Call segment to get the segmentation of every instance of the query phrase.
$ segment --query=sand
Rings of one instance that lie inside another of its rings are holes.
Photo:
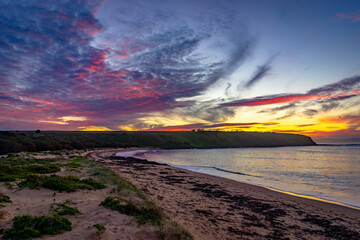
[[[333,239],[360,239],[360,211],[355,209],[320,201],[293,196],[265,188],[218,177],[193,172],[144,160],[116,157],[112,156],[119,150],[88,152],[88,157],[95,159],[115,171],[121,176],[129,180],[153,199],[157,205],[162,207],[169,216],[183,226],[197,239]]]
[[[158,239],[154,231],[154,227],[150,224],[139,226],[135,218],[105,208],[99,205],[107,196],[111,195],[112,187],[100,190],[81,190],[74,192],[60,192],[42,188],[38,190],[25,189],[20,189],[15,186],[9,189],[5,184],[0,184],[0,192],[10,197],[12,203],[0,203],[5,206],[0,209],[3,214],[0,218],[0,228],[9,229],[12,225],[12,221],[13,217],[22,215],[47,216],[51,214],[50,210],[52,205],[58,203],[64,203],[67,199],[74,203],[69,205],[78,209],[80,214],[72,215],[65,215],[72,223],[73,230],[69,231],[65,231],[61,234],[57,235],[44,235],[42,239],[71,240],[96,240],[100,239],[105,240],[140,240],[145,239],[154,240]],[[36,158],[57,158],[60,156],[45,152],[37,154]],[[106,227],[106,231],[100,231],[93,226],[95,224],[101,224]],[[80,177],[89,177],[85,172],[79,173],[71,171],[71,175],[77,175]],[[69,175],[63,170],[55,174],[62,175]],[[84,155],[89,154],[86,152],[81,154]]]
[[[140,159],[115,157],[116,152],[122,151],[137,150],[133,149],[112,149],[83,152],[82,155],[95,160],[112,169],[121,176],[129,180],[145,193],[173,219],[190,232],[198,240],[225,239],[355,239],[360,239],[360,211],[339,205],[293,196],[264,188],[227,179],[189,171]],[[48,215],[51,204],[64,202],[69,199],[74,202],[82,214],[67,216],[73,224],[73,230],[59,235],[52,236],[46,235],[43,239],[144,239],[149,240],[157,238],[151,225],[139,227],[134,218],[104,208],[98,205],[104,198],[110,194],[111,188],[93,191],[84,190],[72,193],[61,193],[46,189],[37,190],[23,189],[10,189],[5,186],[1,185],[0,192],[10,196],[12,203],[4,203],[5,207],[0,209],[6,213],[0,220],[0,227],[10,228],[12,217],[26,214],[37,215]],[[100,232],[92,225],[98,222],[106,227],[106,231]],[[49,155],[42,154],[37,157],[57,157]]]

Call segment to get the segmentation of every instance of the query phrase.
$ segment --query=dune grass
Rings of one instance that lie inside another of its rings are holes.
[[[55,160],[43,159],[36,159],[30,158],[26,159],[19,157],[13,157],[12,156],[5,158],[1,158],[0,165],[0,182],[5,182],[14,181],[17,179],[21,179],[25,178],[30,175],[35,174],[42,174],[55,173],[60,171],[60,167],[56,164],[51,163]]]
[[[141,191],[128,181],[118,175],[113,171],[107,168],[102,164],[87,158],[81,157],[72,151],[72,153],[64,151],[56,151],[55,158],[42,159],[37,157],[43,155],[53,155],[52,152],[40,153],[32,153],[10,154],[6,157],[0,158],[0,178],[9,188],[27,188],[34,189],[47,188],[55,191],[64,192],[72,192],[84,189],[92,190],[108,188],[108,192],[111,196],[107,197],[101,204],[101,206],[117,211],[122,214],[134,217],[139,226],[149,223],[154,226],[154,230],[161,239],[192,239],[191,235],[179,225],[166,216],[162,209],[158,207]],[[45,234],[59,234],[66,230],[71,230],[71,222],[62,216],[70,216],[81,213],[76,207],[70,205],[71,202],[53,203],[49,213],[55,214],[52,216],[43,216],[37,217],[25,215],[14,217],[12,228],[3,230],[3,239],[27,239],[41,236]],[[11,200],[7,195],[0,194],[0,201],[7,202]],[[95,224],[99,233],[103,231],[101,224]],[[61,176],[54,174],[61,171]]]
[[[80,213],[80,212],[77,208],[73,207],[71,207],[65,203],[55,203],[57,204],[53,204],[50,210],[58,215],[62,215],[60,216],[67,215],[74,215]]]
[[[91,178],[83,179],[78,178],[80,177],[74,176],[59,176],[54,174],[49,176],[35,175],[28,175],[25,180],[19,183],[18,186],[22,188],[27,187],[31,189],[35,189],[46,188],[54,190],[61,192],[63,191],[70,192],[74,192],[80,189],[86,189],[90,190],[103,189],[107,187],[106,185],[99,182]]]
[[[93,226],[99,230],[101,231],[106,230],[105,226],[101,224],[94,224]]]
[[[137,206],[133,203],[127,200],[120,197],[112,196],[108,196],[104,201],[100,203],[101,204],[99,205],[112,210],[115,210],[123,214],[130,216],[134,216],[137,220],[138,224],[140,225],[144,224],[149,221],[150,222],[154,225],[161,225],[161,219],[163,218],[163,214],[160,209],[155,207],[156,206],[151,207]]]
[[[65,230],[69,231],[72,230],[72,223],[66,218],[58,215],[50,216],[52,217],[46,216],[37,216],[24,215],[22,216],[18,216],[13,218],[13,223],[12,228],[8,229],[4,231],[3,239],[11,239],[13,240],[34,238],[43,236],[45,234],[55,235],[60,234]]]
[[[5,202],[13,202],[9,199],[11,198],[6,195],[2,193],[0,193],[0,203]]]

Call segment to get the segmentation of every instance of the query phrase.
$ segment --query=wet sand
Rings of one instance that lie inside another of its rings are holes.
[[[94,151],[87,156],[102,163],[133,183],[152,198],[156,204],[163,208],[168,215],[187,229],[197,239],[334,239],[360,239],[360,210],[325,202],[293,196],[264,188],[227,179],[189,171],[162,164],[134,158],[114,157],[119,150]]]

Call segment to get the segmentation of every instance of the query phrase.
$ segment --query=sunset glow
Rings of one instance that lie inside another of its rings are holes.
[[[327,1],[300,1],[277,5],[267,1],[142,1],[140,5],[136,2],[108,0],[104,1],[0,1],[2,33],[0,37],[0,130],[35,130],[124,131],[189,131],[193,129],[298,133],[314,137],[356,138],[360,134],[360,74],[359,15],[360,5],[358,1],[336,2],[330,6]],[[263,20],[259,19],[257,13],[261,13]],[[306,18],[301,15],[307,11]]]

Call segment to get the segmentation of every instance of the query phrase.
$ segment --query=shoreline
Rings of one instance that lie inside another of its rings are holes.
[[[233,180],[192,171],[142,159],[114,157],[116,153],[122,151],[145,150],[137,148],[138,149],[129,149],[109,150],[90,154],[90,157],[100,162],[134,184],[153,199],[156,204],[162,207],[167,214],[191,232],[196,239],[225,239],[250,239],[338,239],[339,235],[346,239],[360,239],[360,211],[350,207],[288,194],[263,187]]]
[[[255,186],[262,187],[269,190],[285,194],[292,196],[319,201],[326,203],[328,203],[346,207],[360,211],[360,206],[344,203],[334,200],[326,199],[310,195],[303,194],[289,191],[275,188],[270,186],[242,181],[237,180],[217,175],[195,171],[185,167],[176,165],[174,164],[170,164],[162,162],[150,160],[144,157],[144,158],[140,157],[147,151],[156,150],[163,150],[165,149],[137,148],[139,149],[121,151],[118,153],[129,153],[131,154],[121,155],[119,156],[128,157],[132,157],[142,159],[144,159],[148,161],[153,162],[169,165],[169,166],[189,171],[196,173],[201,173],[207,175],[226,179],[233,180],[236,182],[247,184]],[[118,156],[117,153],[116,156]],[[289,146],[292,147],[294,146]],[[179,149],[174,149],[177,150]]]

